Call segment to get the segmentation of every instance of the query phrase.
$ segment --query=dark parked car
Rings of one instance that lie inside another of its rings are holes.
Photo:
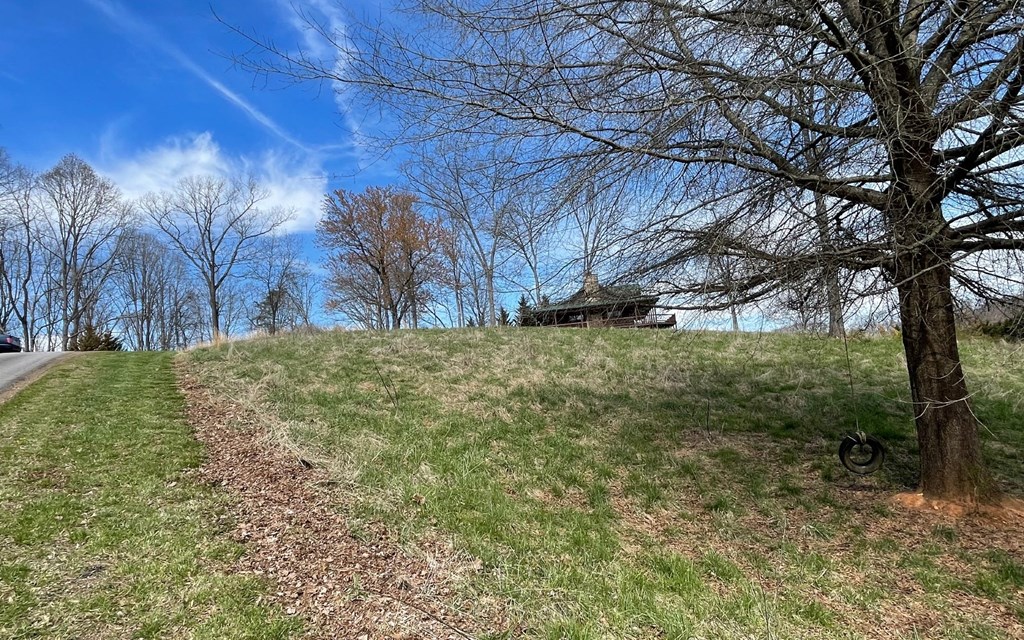
[[[0,333],[0,352],[20,352],[22,348],[20,339],[18,337],[4,333]]]

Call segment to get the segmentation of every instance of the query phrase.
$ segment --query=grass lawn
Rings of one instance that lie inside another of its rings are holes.
[[[542,638],[855,638],[876,637],[999,638],[1024,636],[1024,561],[1020,523],[954,522],[893,508],[888,498],[916,482],[916,444],[900,342],[895,337],[851,341],[852,393],[843,343],[801,336],[511,329],[382,333],[338,333],[259,340],[192,352],[187,358],[208,386],[261,412],[271,432],[335,475],[339,502],[354,524],[384,521],[413,549],[419,539],[443,537],[479,559],[482,569],[462,586],[467,595],[503,602],[519,626],[506,634]],[[986,340],[965,340],[963,349],[975,410],[985,425],[985,452],[998,481],[1014,496],[1024,493],[1020,462],[1024,448],[1024,360],[1021,348]],[[834,455],[842,435],[858,426],[890,444],[884,470],[867,479],[850,476]]]
[[[253,579],[232,575],[226,570],[243,549],[219,534],[230,525],[219,517],[224,499],[190,473],[201,464],[202,453],[183,418],[183,399],[177,389],[170,354],[99,354],[78,356],[57,367],[0,407],[0,638],[245,638],[276,639],[296,635],[297,623],[277,611],[255,604],[265,585]]]

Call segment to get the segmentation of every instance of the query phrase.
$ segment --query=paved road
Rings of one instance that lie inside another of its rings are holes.
[[[28,353],[0,353],[0,393],[7,391],[16,384],[41,368],[45,367],[66,356],[68,354],[56,352],[32,352]]]

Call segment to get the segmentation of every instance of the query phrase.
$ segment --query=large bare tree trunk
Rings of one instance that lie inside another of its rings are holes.
[[[487,269],[485,272],[485,281],[487,301],[488,326],[494,327],[498,325],[497,318],[496,291],[495,284],[495,275],[493,269]],[[492,259],[493,262],[493,254]]]
[[[921,488],[926,497],[955,499],[960,501],[984,499],[993,489],[984,468],[981,455],[977,421],[969,406],[967,387],[959,356],[950,285],[950,268],[947,259],[922,250],[915,256],[904,257],[901,272],[915,274],[898,286],[903,341],[909,374],[920,452]]]
[[[70,318],[69,307],[66,303],[61,306],[61,318],[60,322],[61,328],[61,351],[68,351],[71,346],[71,323]]]
[[[455,299],[457,311],[457,323],[459,328],[465,327],[465,312],[463,294],[461,285],[456,285],[454,289],[455,291]]]
[[[411,292],[410,290],[410,308],[412,327],[414,329],[419,329],[419,307],[418,309],[419,302],[415,293],[415,288],[414,286]]]

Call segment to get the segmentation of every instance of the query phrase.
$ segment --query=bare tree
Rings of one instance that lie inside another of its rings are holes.
[[[307,279],[311,277],[301,257],[301,245],[295,236],[272,235],[265,238],[261,244],[259,260],[252,270],[250,277],[256,284],[256,298],[252,322],[255,327],[266,330],[271,336],[284,327],[294,328],[305,317],[305,324],[309,324],[309,315],[303,299]]]
[[[521,181],[516,185],[505,215],[503,234],[516,259],[520,260],[527,271],[530,279],[530,289],[533,304],[539,304],[542,297],[542,289],[551,277],[549,271],[553,261],[552,251],[561,234],[557,226],[560,217],[556,214],[558,202],[550,194],[551,189],[540,179]]]
[[[1015,2],[923,0],[726,0],[719,2],[528,0],[511,4],[421,0],[394,26],[354,35],[344,67],[262,44],[274,57],[248,60],[254,68],[286,73],[294,78],[346,82],[365,89],[367,99],[388,101],[404,119],[399,124],[415,138],[494,133],[496,121],[522,144],[523,160],[537,167],[607,158],[606,171],[657,175],[679,204],[656,239],[666,250],[648,260],[644,271],[700,309],[734,305],[736,292],[749,301],[767,298],[795,276],[825,264],[853,273],[875,271],[896,292],[921,455],[921,487],[927,496],[971,501],[992,493],[958,350],[953,312],[953,282],[976,292],[992,285],[978,274],[976,257],[1024,248],[1024,214],[1018,149],[1024,145],[1021,89],[1024,84],[1024,15]],[[768,203],[793,190],[832,199],[832,243],[813,238],[814,221],[757,205],[716,215],[708,206],[740,181]],[[743,283],[700,280],[684,267],[716,242],[728,254],[756,266]],[[740,223],[745,233],[722,238],[720,231]],[[807,161],[815,145],[831,155]],[[419,25],[429,29],[430,38],[408,33]]]
[[[183,335],[194,336],[198,318],[188,317],[190,306],[187,301],[195,298],[195,286],[183,258],[153,234],[139,230],[128,230],[120,235],[117,265],[113,279],[119,298],[119,315],[126,344],[133,350],[154,350],[180,348],[188,345],[190,340],[178,340]],[[176,326],[187,318],[187,327]]]
[[[202,341],[207,334],[208,324],[204,319],[208,312],[205,308],[202,294],[187,277],[172,281],[167,283],[158,316],[157,341],[160,350],[182,349]],[[183,275],[187,275],[183,268]]]
[[[35,204],[36,176],[29,170],[13,163],[5,151],[0,149],[0,233],[0,302],[3,306],[5,319],[13,316],[20,326],[23,350],[30,351],[35,349],[34,340],[41,293],[46,284],[40,269],[42,259],[37,226],[39,212]]]
[[[256,283],[249,279],[238,277],[227,280],[218,292],[220,315],[220,333],[222,337],[234,335],[251,328],[251,320],[253,316],[254,302],[258,289]],[[210,339],[217,341],[211,330]]]
[[[728,309],[730,315],[732,332],[737,333],[741,330],[739,316],[741,305],[734,299],[736,298],[734,281],[741,279],[737,272],[741,267],[741,263],[728,255],[713,254],[709,255],[709,267],[712,271],[709,278],[721,282],[728,295],[732,297],[729,302]]]
[[[156,343],[155,330],[159,322],[158,316],[161,286],[168,279],[162,268],[163,264],[162,258],[166,248],[152,235],[133,230],[121,235],[119,239],[118,263],[114,279],[122,300],[123,309],[121,317],[128,346],[134,350],[153,350]]]
[[[55,304],[59,319],[60,348],[69,350],[82,327],[82,321],[95,311],[114,264],[116,240],[129,221],[133,209],[112,182],[101,177],[86,163],[75,155],[67,155],[53,168],[40,176],[38,183],[46,241],[42,245],[56,262],[57,269],[49,274],[56,297]]]
[[[228,306],[224,293],[231,280],[240,276],[256,255],[255,249],[259,240],[275,231],[290,217],[290,213],[279,209],[264,210],[259,206],[269,195],[254,179],[234,180],[208,176],[196,176],[182,179],[172,191],[147,195],[140,203],[141,208],[157,226],[170,243],[189,263],[205,288],[212,340],[218,343],[228,330],[226,314],[229,306],[234,320],[242,306],[233,302]]]
[[[294,291],[294,301],[296,313],[296,328],[313,328],[316,324],[314,318],[316,310],[321,304],[321,287],[320,278],[316,276],[311,268],[307,265],[302,265],[299,270],[297,278],[297,285]]]
[[[617,197],[619,195],[608,190],[599,190],[588,180],[585,184],[575,187],[567,202],[574,232],[578,239],[578,261],[581,265],[584,274],[596,274],[608,255],[618,226],[624,215]]]
[[[424,202],[439,212],[447,221],[447,227],[461,235],[468,254],[476,263],[476,271],[481,275],[484,287],[486,324],[497,327],[497,281],[507,242],[505,235],[511,205],[509,199],[512,163],[498,151],[482,151],[464,141],[449,140],[446,145],[425,147],[405,168],[406,175]]]
[[[15,220],[18,216],[19,195],[22,191],[21,187],[23,170],[12,162],[5,149],[0,148],[0,240],[9,233],[16,224]],[[0,245],[0,272],[3,276],[5,285],[0,290],[0,325],[6,332],[8,323],[13,312],[14,300],[11,289],[7,280],[8,262],[12,257],[6,243]]]
[[[439,282],[451,291],[455,302],[456,314],[454,321],[456,327],[466,327],[465,296],[466,287],[464,238],[458,229],[448,219],[438,226],[438,242],[440,266],[439,273]]]

